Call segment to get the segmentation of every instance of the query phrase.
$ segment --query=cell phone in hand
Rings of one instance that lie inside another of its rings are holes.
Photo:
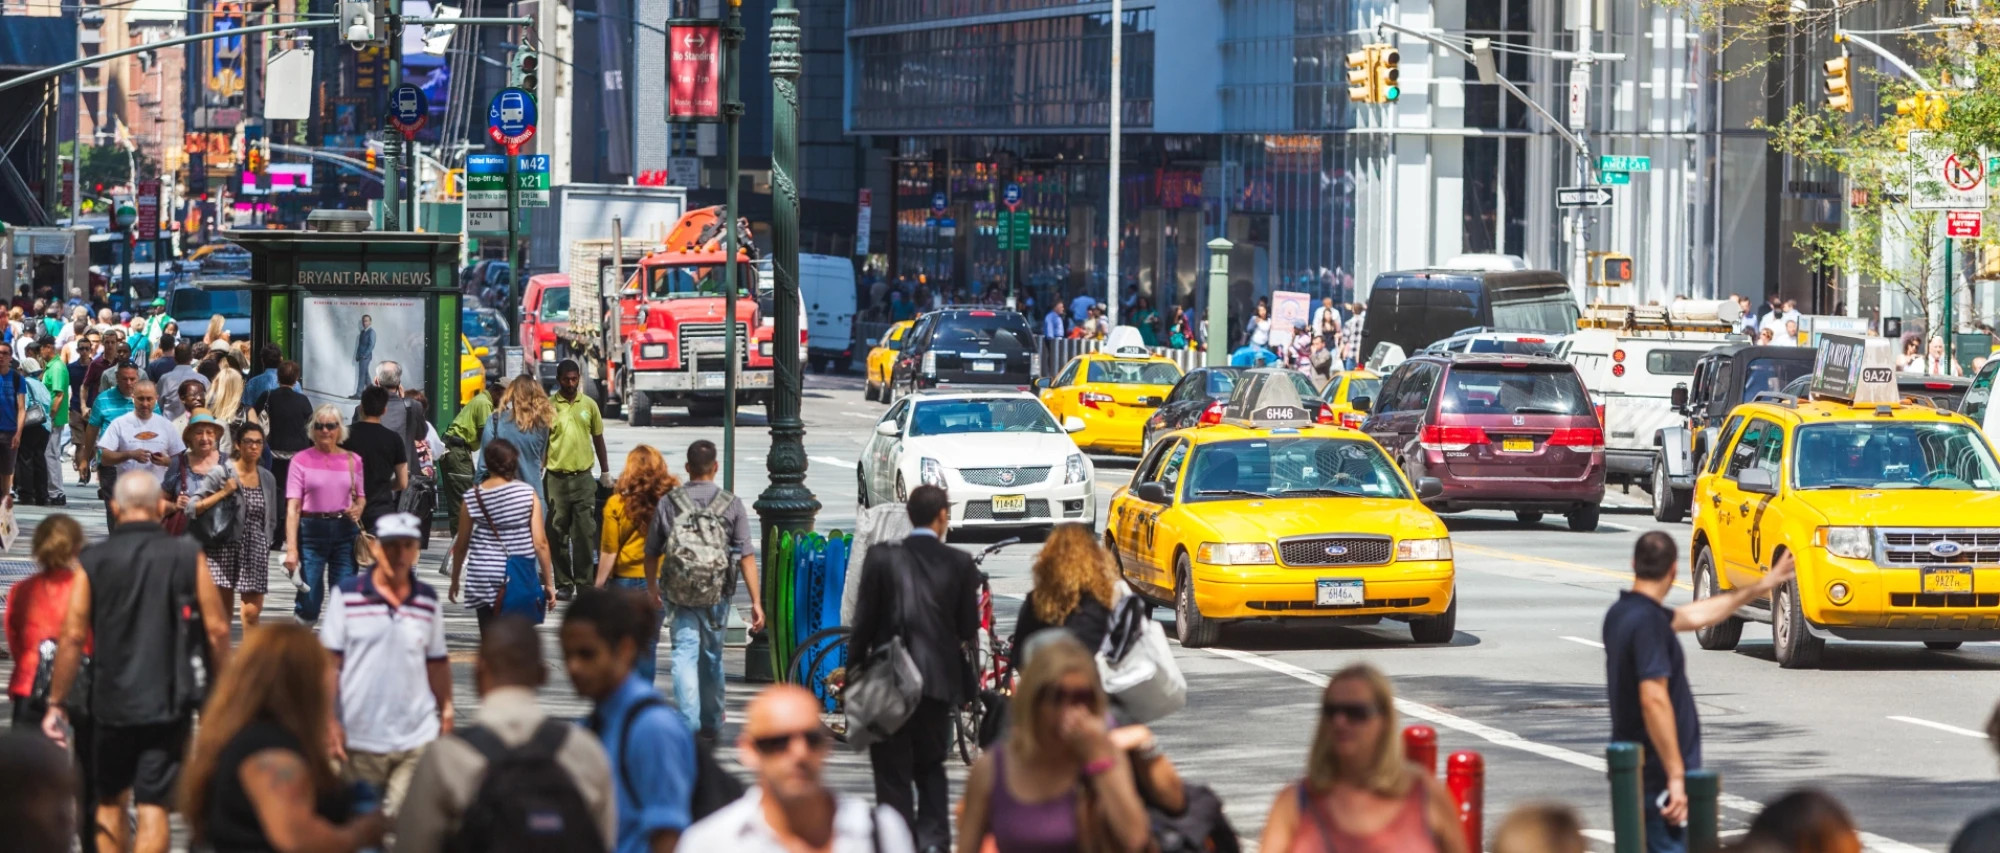
[[[1667,836],[1674,839],[1680,839],[1684,837],[1686,824],[1685,820],[1679,823],[1665,822],[1664,820]],[[1656,809],[1663,812],[1669,799],[1669,793],[1663,790],[1656,799]]]

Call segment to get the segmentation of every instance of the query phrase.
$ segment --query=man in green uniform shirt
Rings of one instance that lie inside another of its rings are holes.
[[[609,474],[608,455],[603,435],[603,420],[594,399],[579,393],[581,377],[578,362],[566,359],[557,367],[557,393],[550,398],[555,410],[546,465],[545,491],[551,510],[550,536],[559,598],[566,600],[579,588],[592,585],[598,548],[599,522],[596,498],[598,479],[592,475],[593,450],[598,471]]]
[[[70,404],[69,397],[70,385],[68,367],[63,361],[54,343],[53,337],[43,336],[39,343],[39,357],[44,365],[41,380],[52,397],[48,424],[50,439],[43,456],[48,473],[48,499],[51,506],[66,506],[66,495],[62,487],[64,477],[60,457],[69,421]]]

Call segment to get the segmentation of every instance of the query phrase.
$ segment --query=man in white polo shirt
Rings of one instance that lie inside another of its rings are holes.
[[[384,814],[394,816],[426,746],[451,729],[454,713],[441,607],[434,588],[413,577],[412,570],[420,553],[422,532],[416,516],[395,512],[377,520],[375,532],[378,544],[374,569],[343,581],[328,603],[320,627],[322,644],[333,653],[339,673],[339,688],[331,731],[335,757],[349,780],[366,782],[381,795]]]

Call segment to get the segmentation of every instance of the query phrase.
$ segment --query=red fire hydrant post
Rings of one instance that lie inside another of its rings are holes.
[[[1437,770],[1437,734],[1434,728],[1426,725],[1410,725],[1405,728],[1402,734],[1406,760],[1423,768],[1425,772],[1435,777]]]
[[[1459,751],[1451,754],[1447,761],[1445,783],[1456,805],[1469,850],[1482,850],[1483,835],[1484,773],[1483,757],[1475,751]]]

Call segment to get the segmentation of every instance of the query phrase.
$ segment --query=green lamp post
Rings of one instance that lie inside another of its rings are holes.
[[[766,462],[770,483],[753,505],[760,519],[767,558],[775,533],[809,531],[821,504],[805,484],[807,461],[803,443],[804,428],[800,416],[802,390],[799,342],[798,235],[799,201],[796,178],[799,105],[797,85],[800,72],[798,13],[792,0],[776,0],[770,34],[770,68],[773,84],[774,133],[771,178],[773,212],[774,342],[775,382],[767,411],[772,439]],[[754,638],[745,660],[756,666],[769,666],[770,658],[762,637]],[[768,583],[773,573],[767,570],[761,574],[766,583],[764,601],[774,600]]]

